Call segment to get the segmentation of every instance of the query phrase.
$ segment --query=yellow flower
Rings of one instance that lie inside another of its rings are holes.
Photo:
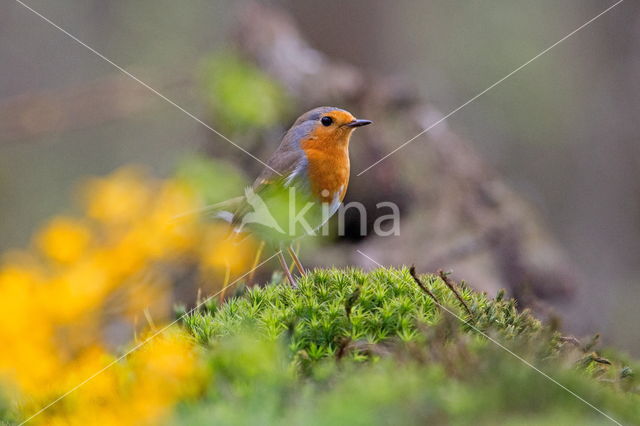
[[[50,222],[36,237],[36,244],[43,254],[49,258],[62,263],[69,263],[77,260],[87,249],[91,240],[91,233],[88,227],[81,221],[65,217],[57,217]]]
[[[161,187],[155,204],[153,208],[152,216],[155,221],[160,224],[165,224],[170,222],[191,223],[197,221],[198,215],[194,214],[199,205],[197,196],[191,187],[183,183],[171,181],[167,181]]]
[[[190,250],[198,243],[199,235],[199,228],[198,215],[194,213],[199,204],[192,188],[175,182],[169,181],[163,185],[151,212],[147,225],[152,228],[154,232],[150,239],[154,244],[153,257],[169,259]]]
[[[138,169],[129,167],[117,171],[105,178],[91,180],[84,186],[83,199],[87,215],[78,219],[62,216],[52,219],[34,238],[33,249],[6,258],[4,266],[0,266],[0,311],[9,319],[0,324],[0,387],[11,393],[9,399],[20,415],[27,416],[107,366],[116,358],[109,349],[121,344],[138,330],[133,320],[146,310],[159,324],[170,316],[173,286],[182,272],[201,271],[208,282],[216,282],[210,274],[238,275],[247,272],[254,260],[256,245],[252,238],[230,238],[228,225],[203,223],[197,214],[188,215],[199,207],[197,193],[182,180],[152,181]],[[204,382],[205,369],[200,363],[197,349],[189,336],[175,326],[151,340],[128,357],[98,374],[79,389],[36,418],[36,423],[67,425],[117,424],[122,425],[154,424],[167,416],[177,402],[194,394]]]
[[[195,346],[191,338],[175,326],[156,336],[131,356],[129,363],[135,381],[132,387],[131,399],[128,403],[129,410],[137,414],[138,419],[150,421],[166,416],[168,410],[179,400],[194,395],[202,384],[203,372],[198,362]]]
[[[239,235],[233,233],[227,224],[209,224],[204,229],[204,241],[201,247],[201,263],[205,270],[219,271],[224,272],[228,268],[231,275],[243,273],[247,272],[253,262],[257,249],[256,241],[251,236]]]
[[[139,376],[140,380],[147,381],[151,383],[164,382],[169,385],[163,391],[173,393],[184,388],[186,384],[185,380],[192,376],[195,372],[196,353],[193,341],[187,334],[177,327],[173,327],[157,335],[150,334],[155,337],[131,355],[130,363]],[[145,337],[141,336],[143,342]]]
[[[107,273],[96,261],[88,260],[74,264],[50,282],[46,289],[48,296],[48,310],[57,321],[66,322],[76,320],[80,316],[99,307],[109,293],[117,283],[111,280]]]
[[[25,268],[17,266],[8,266],[0,270],[0,310],[7,318],[0,327],[0,342],[4,343],[0,354],[0,375],[14,385],[21,391],[35,392],[58,371],[59,361],[53,339],[54,328],[43,308],[43,300],[39,292],[43,284],[43,278],[40,274]]]
[[[84,186],[84,197],[88,216],[106,224],[123,224],[135,219],[146,213],[151,196],[150,182],[145,178],[143,173],[137,168],[130,167],[118,170],[112,176],[102,179],[93,179]]]

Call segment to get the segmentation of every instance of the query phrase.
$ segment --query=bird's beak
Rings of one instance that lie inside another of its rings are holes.
[[[372,121],[363,119],[356,119],[344,125],[351,128],[354,128],[363,126],[368,125],[372,123]]]

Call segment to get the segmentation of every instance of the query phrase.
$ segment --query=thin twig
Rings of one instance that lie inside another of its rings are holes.
[[[571,344],[576,347],[581,348],[582,345],[580,341],[576,337],[572,336],[560,336],[559,340],[564,343],[568,343]]]
[[[415,271],[415,267],[413,264],[410,268],[410,274],[419,287],[427,294],[432,298],[438,307],[441,305],[439,301],[436,297],[420,280],[417,275]]]
[[[438,270],[438,274],[441,279],[454,294],[459,301],[463,306],[472,319],[473,318],[473,314],[466,303],[457,290],[454,282],[448,278],[448,274],[443,271],[442,269]]]
[[[605,358],[600,356],[595,353],[593,353],[591,357],[592,360],[597,363],[608,365],[612,365],[611,361]]]

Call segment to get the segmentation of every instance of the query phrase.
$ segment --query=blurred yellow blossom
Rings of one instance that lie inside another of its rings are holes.
[[[88,258],[87,260],[73,264],[55,277],[44,290],[48,293],[48,310],[57,321],[66,322],[74,320],[80,315],[98,308],[108,294],[118,283],[112,281],[105,270],[101,268],[101,265]]]
[[[75,219],[64,217],[57,217],[50,222],[37,236],[37,245],[44,255],[53,260],[65,263],[73,262],[79,258],[88,248],[91,238],[91,233],[88,227],[83,223]]]
[[[4,344],[0,356],[0,384],[16,419],[25,418],[96,373],[102,371],[80,388],[35,418],[32,422],[50,425],[123,425],[154,424],[168,413],[176,402],[197,392],[206,377],[192,342],[176,325],[147,342],[125,359],[115,363],[117,347],[133,348],[170,319],[172,303],[193,303],[202,284],[211,290],[220,289],[230,273],[241,275],[249,271],[254,260],[256,244],[252,239],[229,238],[229,225],[205,222],[197,215],[183,215],[201,208],[198,194],[186,179],[154,179],[137,167],[125,167],[106,177],[90,179],[80,187],[84,216],[56,216],[34,235],[34,250],[5,255],[0,266],[0,309],[8,320],[0,323],[0,341]],[[149,323],[151,330],[145,333],[140,326]]]
[[[90,218],[109,224],[116,224],[128,222],[148,213],[148,203],[152,196],[151,188],[144,173],[140,168],[128,167],[118,171],[106,179],[93,179],[87,182],[84,187],[84,200],[86,204],[87,214]]]
[[[231,233],[229,227],[224,224],[210,224],[203,228],[204,236],[204,242],[201,248],[201,262],[203,267],[210,271],[223,271],[228,267],[231,275],[241,274],[247,272],[248,268],[252,261],[257,249],[257,244],[254,238],[249,235]]]

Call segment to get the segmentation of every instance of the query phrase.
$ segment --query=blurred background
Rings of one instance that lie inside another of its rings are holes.
[[[627,326],[638,321],[640,254],[640,40],[640,4],[626,1],[443,123],[442,127],[464,139],[490,171],[526,202],[576,273],[570,298],[554,307],[576,333],[602,332],[607,341],[639,354],[640,330]],[[245,171],[248,183],[260,166],[197,122],[153,94],[19,4],[8,0],[0,9],[0,251],[30,245],[32,232],[51,216],[71,209],[74,188],[83,177],[109,174],[125,164],[143,164],[157,176],[170,176],[184,157],[196,153],[226,160]],[[283,9],[299,29],[301,37],[335,63],[352,64],[364,75],[405,87],[436,110],[429,118],[445,115],[614,3],[597,0],[472,2],[444,0],[383,2],[330,0],[322,2],[273,1],[264,3]],[[246,4],[224,1],[59,1],[29,0],[28,5],[263,159],[274,149],[283,131],[306,106],[298,90],[250,49],[237,16]],[[386,142],[375,146],[375,134],[360,135],[374,160],[415,135],[420,128],[398,133],[388,121],[399,119],[387,105],[353,113],[375,121]],[[404,157],[392,161],[406,173],[418,173],[428,159],[426,134],[404,150]],[[352,200],[366,197],[367,185],[354,172]],[[343,76],[327,76],[327,81],[351,81],[352,72]],[[316,265],[335,263],[329,255],[312,260]],[[357,173],[374,161],[364,160],[352,170]],[[474,285],[473,268],[461,276]],[[353,106],[364,101],[353,94],[347,102]],[[225,75],[245,75],[237,81],[225,81]],[[319,87],[324,87],[323,75],[313,76]],[[257,104],[264,115],[243,107]],[[415,216],[419,204],[406,203]],[[379,179],[395,180],[392,168],[388,174]],[[340,101],[340,95],[316,98]],[[406,186],[422,180],[406,178]],[[363,97],[374,105],[377,96]],[[404,192],[391,194],[402,201]],[[395,257],[377,259],[395,263]],[[253,60],[256,70],[244,64]],[[421,195],[414,190],[407,199]]]

